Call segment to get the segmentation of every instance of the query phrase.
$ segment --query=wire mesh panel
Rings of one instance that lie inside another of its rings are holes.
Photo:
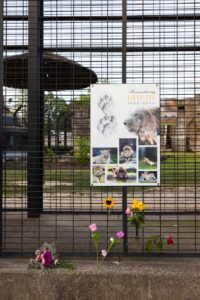
[[[97,223],[102,236],[102,247],[107,242],[108,238],[121,229],[127,231],[126,239],[115,249],[118,254],[146,253],[145,244],[151,238],[157,236],[161,238],[164,244],[163,253],[199,253],[199,213],[200,141],[198,133],[200,126],[200,87],[199,83],[200,69],[199,61],[200,1],[171,0],[167,2],[156,0],[151,1],[91,0],[28,1],[4,0],[3,5],[3,44],[4,76],[2,105],[3,115],[3,144],[1,149],[3,165],[2,230],[2,253],[18,253],[33,252],[43,241],[56,242],[59,249],[68,254],[91,254],[94,250],[88,227],[89,223]],[[90,123],[90,85],[95,82],[99,84],[136,83],[158,83],[160,87],[161,107],[161,185],[157,187],[129,187],[126,191],[119,187],[90,187],[89,175]],[[141,230],[137,240],[135,230],[125,219],[126,195],[127,193],[127,205],[131,206],[133,198],[138,198],[145,203],[145,223]],[[115,200],[115,206],[111,210],[104,208],[104,198],[111,195]],[[175,243],[170,248],[165,241],[171,234]],[[165,116],[175,112],[173,120],[166,122]]]

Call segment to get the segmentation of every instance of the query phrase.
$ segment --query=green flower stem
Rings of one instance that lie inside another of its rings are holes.
[[[111,250],[112,250],[113,246],[117,244],[117,242],[115,239],[113,242],[112,241],[108,247],[107,251],[107,255],[103,257],[102,258],[99,264],[100,267],[101,265],[104,261],[105,259],[108,255]]]
[[[135,226],[136,232],[136,238],[138,241],[139,237],[139,226]]]
[[[99,264],[99,252],[98,241],[96,240],[94,240],[96,252],[96,258],[97,268]]]
[[[99,237],[98,233],[93,233],[92,235],[93,239],[96,252],[96,258],[97,268],[99,264],[99,244],[98,246],[99,242]]]
[[[139,236],[139,231],[140,227],[139,226],[135,226],[136,232],[136,238],[135,236],[136,244],[136,251],[140,251],[140,247]]]

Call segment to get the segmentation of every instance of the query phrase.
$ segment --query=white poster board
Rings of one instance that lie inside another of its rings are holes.
[[[90,178],[91,186],[156,186],[160,184],[160,109],[159,86],[155,84],[96,84],[91,86],[91,121]]]

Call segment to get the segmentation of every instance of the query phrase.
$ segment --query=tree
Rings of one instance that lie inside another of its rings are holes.
[[[65,130],[66,122],[67,117],[70,115],[70,107],[63,98],[56,96],[52,93],[48,93],[50,94],[45,95],[44,100],[45,124],[45,131],[50,130],[57,130],[57,127],[59,127],[59,130],[63,131]],[[68,130],[69,132],[69,127]]]
[[[70,107],[63,98],[56,96],[52,93],[50,93],[44,96],[44,120],[45,118],[44,127],[44,132],[47,134],[48,138],[48,147],[51,147],[51,131],[54,130],[55,132],[55,141],[56,147],[58,150],[59,146],[59,143],[60,131],[64,132],[64,142],[66,145],[66,140],[67,132],[71,131],[71,118],[72,114],[70,110]]]

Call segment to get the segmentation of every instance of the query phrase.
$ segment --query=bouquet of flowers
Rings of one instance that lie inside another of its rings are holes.
[[[36,250],[35,254],[35,258],[29,260],[28,267],[32,269],[41,269],[54,268],[58,267],[65,268],[74,269],[73,265],[70,263],[65,261],[60,258],[60,254],[57,251],[56,247],[54,243],[48,244],[50,243],[45,242],[41,247],[40,249]]]
[[[132,205],[131,209],[130,207],[127,207],[126,212],[127,218],[131,225],[135,227],[136,233],[136,239],[138,239],[139,235],[139,230],[142,224],[144,224],[145,220],[144,208],[144,204],[143,202],[138,200],[139,199],[133,199]]]

